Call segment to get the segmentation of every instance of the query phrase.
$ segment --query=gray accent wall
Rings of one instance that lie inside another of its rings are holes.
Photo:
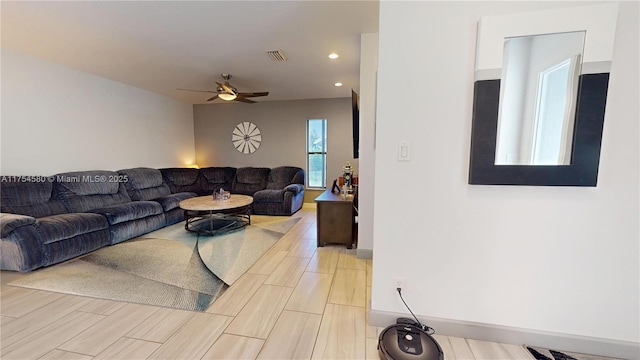
[[[353,159],[351,98],[334,98],[322,99],[287,101],[264,101],[253,104],[237,103],[238,102],[200,105],[194,105],[194,123],[196,158],[197,163],[200,167],[217,166],[243,167],[248,166],[259,167],[298,166],[306,170],[306,119],[328,119],[327,170],[327,186],[331,186],[332,181],[341,175],[341,170],[348,160],[357,169],[358,161]],[[250,121],[257,125],[262,135],[261,147],[252,154],[244,154],[237,151],[231,142],[232,132],[236,125],[245,121]]]

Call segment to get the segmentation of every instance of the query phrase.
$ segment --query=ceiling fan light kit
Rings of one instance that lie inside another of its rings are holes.
[[[237,95],[232,93],[231,94],[227,93],[221,93],[217,95],[219,96],[218,97],[223,100],[227,101],[231,101],[236,99],[237,97]]]

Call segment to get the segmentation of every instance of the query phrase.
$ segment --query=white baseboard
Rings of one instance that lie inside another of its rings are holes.
[[[367,249],[357,249],[356,252],[356,257],[359,259],[372,259],[373,257],[373,250]]]
[[[420,321],[436,330],[436,334],[502,343],[533,346],[557,350],[625,359],[632,359],[636,360],[640,358],[640,343],[631,342],[592,337],[558,333],[479,323],[430,317],[418,316]],[[398,317],[412,317],[405,313],[398,313],[370,310],[369,315],[369,324],[380,327],[385,327],[395,323]]]

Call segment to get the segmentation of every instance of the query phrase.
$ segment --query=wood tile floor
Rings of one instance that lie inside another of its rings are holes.
[[[6,284],[22,274],[11,272],[1,272],[0,305],[0,358],[6,359],[303,359],[377,359],[377,334],[383,329],[367,325],[368,304],[371,292],[371,260],[356,259],[354,252],[342,246],[316,247],[316,214],[314,205],[307,205],[295,215],[303,218],[239,280],[205,312],[195,312],[75,296],[13,287]],[[533,359],[519,346],[436,335],[447,359]]]

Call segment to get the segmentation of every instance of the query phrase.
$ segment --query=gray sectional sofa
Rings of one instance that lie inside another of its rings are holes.
[[[214,167],[198,169],[186,168],[172,168],[160,169],[165,183],[169,186],[171,193],[188,192],[193,192],[199,195],[209,195],[221,188],[234,194],[241,194],[253,196],[253,213],[259,215],[291,215],[299,210],[303,205],[305,173],[303,169],[297,167],[284,166],[271,169],[251,167],[240,168],[224,167]]]
[[[245,194],[254,196],[253,213],[264,215],[291,215],[302,207],[304,192],[304,171],[298,167],[252,168],[211,167],[202,169],[180,168],[155,169],[149,168],[136,168],[117,171],[90,171],[62,173],[51,176],[0,176],[0,269],[24,272],[65,261],[105,246],[115,244],[184,220],[184,212],[179,206],[179,201],[200,195],[209,195],[222,188],[233,193]]]

